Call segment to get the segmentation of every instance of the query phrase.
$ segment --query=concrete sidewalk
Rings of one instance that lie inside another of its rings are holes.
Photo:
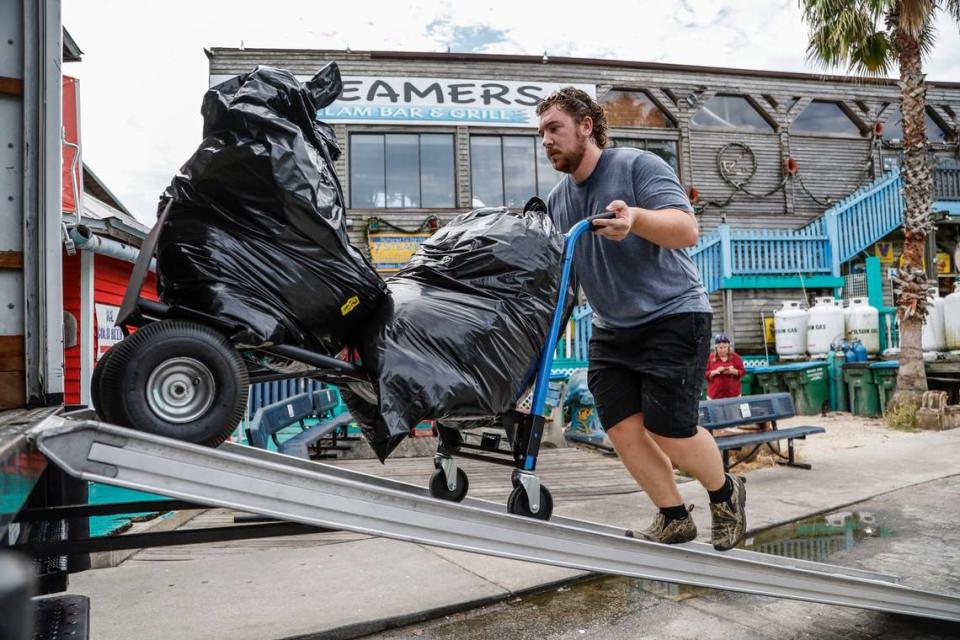
[[[130,562],[115,568],[73,575],[70,591],[91,596],[92,636],[100,640],[141,639],[203,639],[260,640],[287,638],[343,638],[354,637],[495,601],[585,575],[581,572],[377,538],[345,536],[339,543],[283,549],[230,550],[189,560],[160,562]],[[812,471],[780,467],[762,469],[747,473],[749,526],[755,530],[835,509],[905,487],[960,473],[960,431],[918,433],[864,446],[808,456]],[[557,503],[557,514],[634,528],[647,525],[655,509],[639,492],[575,501],[568,498]],[[697,504],[694,514],[703,541],[709,539],[708,499],[700,486],[692,482],[680,486],[686,501]],[[425,470],[433,464],[424,459]]]

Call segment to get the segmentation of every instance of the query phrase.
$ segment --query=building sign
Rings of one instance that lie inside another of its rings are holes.
[[[422,242],[431,237],[432,233],[380,233],[371,231],[368,235],[368,246],[370,251],[371,261],[376,270],[381,273],[396,272],[408,263]]]
[[[355,124],[416,124],[518,127],[537,128],[536,103],[552,92],[565,86],[576,86],[595,98],[596,86],[591,84],[552,83],[548,82],[436,78],[355,76],[343,78],[343,89],[339,99],[317,112],[317,118],[322,121]],[[232,76],[212,75],[209,80],[214,87]],[[300,81],[310,80],[310,76],[297,76]]]
[[[97,347],[95,355],[95,361],[98,361],[111,347],[124,339],[123,333],[120,327],[115,326],[116,318],[119,312],[119,307],[97,303],[95,307],[97,334]]]
[[[936,268],[938,274],[947,274],[951,273],[951,257],[949,253],[938,252],[936,255]]]
[[[551,83],[464,79],[391,77],[348,77],[343,79],[343,90],[339,98],[329,106],[318,111],[318,119],[331,122],[358,123],[405,123],[537,127],[536,104],[556,89],[570,85],[566,83]],[[595,97],[595,85],[573,85]]]
[[[894,251],[893,242],[887,241],[879,241],[875,243],[875,255],[879,260],[881,264],[892,264],[894,261]]]

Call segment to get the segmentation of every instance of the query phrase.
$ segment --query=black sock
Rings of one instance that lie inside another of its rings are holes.
[[[720,488],[714,491],[708,491],[710,501],[714,503],[718,503],[726,501],[729,502],[733,491],[733,485],[730,475],[726,476],[725,484]]]
[[[682,503],[681,505],[668,507],[660,507],[659,512],[665,516],[667,523],[676,520],[681,520],[689,515],[687,509]]]

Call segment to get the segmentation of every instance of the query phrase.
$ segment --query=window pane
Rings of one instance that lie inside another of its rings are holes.
[[[810,103],[797,118],[791,126],[792,132],[823,133],[828,133],[860,136],[860,129],[847,115],[838,104],[829,102],[815,102]]]
[[[609,125],[617,127],[675,128],[675,124],[654,102],[644,91],[628,91],[610,90],[599,99],[606,112]]]
[[[455,167],[453,145],[453,136],[449,134],[422,134],[420,138],[420,178],[422,202],[421,206],[428,208],[451,208],[455,206],[455,182],[454,177]]]
[[[527,136],[504,136],[502,139],[503,149],[504,175],[506,206],[511,207],[521,207],[532,197],[537,193],[535,170],[535,138]]]
[[[609,144],[613,148],[623,147],[644,150],[645,148],[645,141],[641,139],[625,138],[620,138],[616,139],[611,139]]]
[[[694,116],[691,121],[694,126],[703,127],[715,127],[766,132],[773,131],[772,127],[749,102],[746,98],[739,96],[715,96],[706,103]]]
[[[891,115],[884,126],[883,139],[903,141],[902,114],[898,105]],[[935,142],[945,142],[947,138],[947,134],[927,112],[925,116],[926,133],[928,141]]]
[[[611,140],[611,146],[616,147],[627,147],[650,151],[658,156],[668,163],[673,169],[675,173],[679,176],[678,162],[678,143],[674,141],[664,140],[651,140],[620,138]]]
[[[394,134],[386,136],[386,207],[420,207],[419,188],[419,167],[418,136],[414,134]]]
[[[350,173],[351,207],[356,208],[382,208],[385,204],[384,161],[384,135],[362,135],[356,134],[351,136],[350,155]]]
[[[542,138],[536,137],[537,181],[537,195],[545,199],[553,188],[562,178],[564,174],[555,170],[545,152],[542,145]]]
[[[470,138],[471,154],[471,175],[473,207],[488,206],[503,206],[503,168],[501,154],[501,142],[499,137],[487,136],[479,136]]]
[[[676,174],[679,175],[678,166],[678,162],[677,143],[673,141],[653,140],[648,140],[646,143],[646,149],[651,152],[657,155],[667,162],[673,169]]]

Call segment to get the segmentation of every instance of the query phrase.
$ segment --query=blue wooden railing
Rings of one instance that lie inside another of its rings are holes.
[[[688,251],[700,271],[702,281],[708,293],[722,289],[727,279],[739,276],[781,276],[840,275],[840,265],[896,229],[902,222],[904,205],[901,193],[901,179],[898,171],[894,171],[855,192],[829,208],[823,215],[800,229],[767,231],[735,230],[723,223],[715,232],[703,235],[697,245]]]
[[[810,226],[797,230],[731,231],[729,244],[730,262],[731,275],[760,275],[810,273],[831,273],[830,248],[830,239],[819,224]]]
[[[712,292],[721,288],[723,275],[722,267],[723,263],[722,256],[722,241],[721,234],[717,231],[702,235],[697,245],[688,251],[690,256],[697,267],[704,285],[708,292]]]
[[[836,247],[836,268],[899,227],[902,223],[905,206],[902,195],[902,181],[899,171],[894,171],[862,188],[840,201],[825,212],[823,219],[827,222],[828,232]]]

